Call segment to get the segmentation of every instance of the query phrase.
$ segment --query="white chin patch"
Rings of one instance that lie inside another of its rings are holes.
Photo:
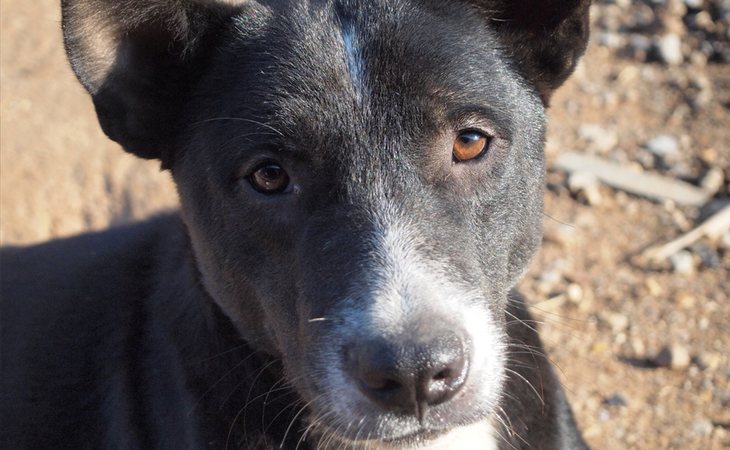
[[[421,444],[408,446],[395,446],[379,441],[370,441],[362,444],[358,449],[367,450],[473,450],[498,450],[498,445],[497,434],[493,427],[489,421],[484,421],[471,425],[457,428],[438,438]]]

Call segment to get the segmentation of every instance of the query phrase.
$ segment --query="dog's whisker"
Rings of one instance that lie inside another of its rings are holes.
[[[309,426],[305,430],[296,446],[295,450],[297,450],[300,444],[304,442],[307,438],[310,432],[317,429],[320,424],[324,423],[324,420],[328,417],[335,414],[335,411],[331,410],[322,414],[316,415]]]
[[[203,393],[193,405],[188,412],[188,416],[192,414],[193,412],[204,398],[218,385],[227,377],[244,364],[256,353],[254,351],[245,358],[238,362],[230,369],[223,374],[217,381],[210,385],[208,389]]]
[[[325,317],[319,317],[321,318],[316,318],[308,319],[309,324],[310,323],[328,321],[326,320],[331,320]]]
[[[530,446],[529,442],[519,433],[515,430],[512,424],[511,420],[505,410],[500,405],[496,405],[499,410],[497,413],[497,417],[499,417],[503,424],[507,426],[508,431],[511,436],[516,436],[520,440],[527,446]],[[508,424],[505,423],[505,419]]]
[[[246,398],[244,402],[243,411],[243,420],[242,425],[244,433],[244,441],[247,437],[247,416],[246,411],[249,405],[251,404],[250,401],[251,396],[256,385],[261,376],[265,373],[267,369],[279,361],[272,359],[261,368],[253,379],[250,385]]]
[[[286,430],[280,444],[279,449],[283,449],[289,432],[299,416],[305,411],[308,406],[318,399],[318,397],[316,397],[305,404],[304,404],[291,420],[289,425]]]
[[[575,224],[569,223],[562,221],[543,211],[543,215],[546,217],[559,224],[567,226],[571,228],[576,229],[577,228]]]
[[[527,384],[527,385],[534,393],[544,408],[545,404],[544,400],[542,397],[538,392],[536,388],[525,377],[518,372],[514,370],[507,367],[506,366],[504,370],[505,370],[511,373],[516,376]]]
[[[279,412],[275,415],[267,426],[264,430],[264,434],[266,434],[270,428],[272,426],[277,423],[277,419],[285,413],[291,408],[295,408],[303,402],[298,399],[291,402],[285,406],[281,408]]]
[[[241,344],[233,347],[227,350],[220,352],[208,357],[198,360],[186,362],[186,366],[191,366],[200,364],[204,363],[236,351],[248,346],[245,342]],[[252,350],[251,354],[252,353],[257,353],[257,350]]]

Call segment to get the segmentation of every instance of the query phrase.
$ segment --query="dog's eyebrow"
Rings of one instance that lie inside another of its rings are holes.
[[[446,118],[454,127],[484,126],[494,133],[496,133],[503,137],[508,138],[512,135],[512,132],[514,123],[510,115],[499,109],[486,105],[461,105],[448,107],[446,111]]]
[[[195,126],[202,125],[207,123],[219,121],[242,121],[254,124],[268,129],[272,131],[282,137],[286,136],[280,131],[271,125],[263,122],[252,119],[247,118],[235,117],[214,117],[212,118],[204,119],[193,123],[190,125]]]

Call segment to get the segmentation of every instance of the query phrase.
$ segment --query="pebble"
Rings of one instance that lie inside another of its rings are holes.
[[[679,291],[675,296],[675,301],[681,308],[686,309],[691,309],[695,307],[696,303],[696,298],[691,293],[684,291]]]
[[[618,135],[615,131],[607,129],[597,124],[581,124],[577,131],[580,138],[586,140],[596,150],[602,153],[607,152],[615,148],[618,144]]]
[[[599,313],[598,317],[601,322],[607,325],[611,328],[612,332],[616,333],[621,332],[627,329],[629,324],[629,320],[627,316],[616,312],[608,311],[604,311]]]
[[[692,9],[700,9],[702,8],[704,4],[704,0],[684,0],[684,3],[687,8]]]
[[[730,250],[730,231],[728,231],[721,236],[719,242],[720,247],[726,250]]]
[[[606,422],[610,420],[611,417],[609,411],[604,408],[602,408],[598,411],[598,415],[597,417],[598,421],[602,422]]]
[[[716,193],[722,188],[724,181],[724,175],[723,170],[718,167],[711,167],[707,172],[702,178],[700,182],[700,186],[706,191],[714,195]]]
[[[603,199],[599,188],[600,184],[596,176],[590,173],[578,171],[571,174],[568,179],[568,189],[574,194],[576,198],[591,206],[597,206],[601,204]]]
[[[691,360],[689,352],[687,348],[678,344],[663,347],[653,360],[654,364],[659,367],[667,367],[676,370],[682,370],[689,367]]]
[[[633,353],[633,354],[637,356],[646,354],[645,347],[645,346],[642,340],[638,338],[633,338],[630,342],[630,346]]]
[[[584,293],[583,289],[578,283],[572,283],[567,286],[566,293],[568,300],[574,303],[580,303],[584,297]]]
[[[645,60],[647,56],[650,52],[652,48],[652,44],[651,40],[647,37],[643,35],[639,34],[631,34],[629,37],[629,46],[635,58],[641,60]]]
[[[689,251],[681,250],[670,256],[670,261],[675,272],[680,274],[687,275],[694,273],[695,269],[695,264],[693,255]]]
[[[711,435],[714,427],[711,421],[703,418],[704,419],[698,419],[693,422],[692,426],[692,430],[695,435],[701,436],[705,437]]]
[[[622,407],[627,405],[626,399],[619,393],[615,393],[610,396],[603,401],[604,405]]]
[[[600,45],[604,46],[609,48],[616,49],[620,47],[622,42],[620,35],[618,33],[610,32],[604,32],[599,34],[599,41]]]
[[[567,224],[559,223],[555,221],[550,221],[545,225],[544,232],[544,239],[549,242],[552,242],[564,247],[568,246],[576,241],[577,233],[577,227]]]
[[[703,370],[715,371],[719,368],[722,363],[722,357],[716,353],[706,352],[696,357],[696,364]]]
[[[658,281],[654,278],[649,277],[645,282],[645,284],[650,294],[651,295],[655,297],[660,295],[664,292],[661,286]]]
[[[537,288],[541,293],[546,294],[551,293],[562,280],[562,275],[559,271],[555,270],[547,270],[542,272],[538,280]]]
[[[707,268],[716,268],[721,266],[722,262],[720,257],[717,251],[713,248],[704,243],[700,242],[692,246],[691,249],[694,253],[698,255],[700,259],[703,266]]]
[[[661,134],[650,140],[646,145],[647,150],[648,150],[655,155],[663,158],[677,155],[679,152],[679,140],[673,136],[666,134]]]
[[[671,33],[661,37],[656,43],[656,48],[661,61],[669,65],[678,65],[683,62],[683,58],[681,46],[681,39],[677,34]]]

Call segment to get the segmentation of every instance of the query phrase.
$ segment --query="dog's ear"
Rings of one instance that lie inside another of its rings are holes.
[[[589,18],[590,0],[471,0],[488,19],[491,26],[495,29],[506,50],[514,59],[522,75],[536,87],[544,103],[547,104],[553,91],[561,85],[573,71],[587,44],[589,32]]]
[[[62,19],[65,47],[74,72],[91,95],[103,131],[128,151],[144,158],[160,158],[165,166],[172,156],[179,112],[188,90],[198,73],[201,61],[210,50],[207,44],[226,20],[237,10],[231,6],[203,0],[62,0]]]

